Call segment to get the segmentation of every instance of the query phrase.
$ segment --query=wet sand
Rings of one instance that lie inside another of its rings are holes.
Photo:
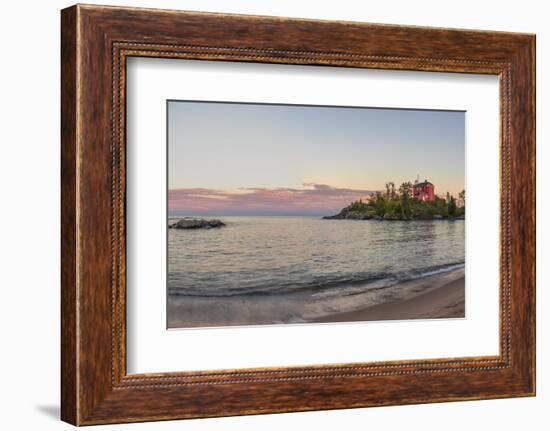
[[[375,289],[357,289],[350,294],[347,288],[340,289],[347,294],[339,294],[338,288],[330,291],[303,291],[281,294],[258,294],[221,297],[209,297],[169,295],[167,307],[167,328],[215,327],[276,324],[322,323],[440,318],[465,318],[465,289],[464,268],[400,283],[393,286]]]
[[[435,318],[461,318],[465,317],[465,280],[463,276],[462,278],[456,280],[409,299],[405,300],[398,300],[363,308],[358,310],[331,315],[315,320],[317,322],[335,322],[358,321],[391,320],[418,319]]]

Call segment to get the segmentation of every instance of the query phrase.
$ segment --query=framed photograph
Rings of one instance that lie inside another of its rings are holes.
[[[68,423],[83,425],[528,396],[535,395],[535,35],[525,34],[79,5],[62,10],[62,113],[62,361],[61,416]]]
[[[344,322],[465,317],[465,111],[274,104],[169,100],[167,108],[168,124],[168,247],[167,328],[177,328]],[[415,170],[430,171],[432,181],[412,178]],[[436,195],[434,182],[445,192]],[[205,130],[205,121],[216,126]],[[397,177],[400,182],[384,180]]]

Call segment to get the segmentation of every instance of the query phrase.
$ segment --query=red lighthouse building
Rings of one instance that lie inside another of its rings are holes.
[[[435,200],[435,188],[433,184],[426,180],[423,182],[415,182],[413,189],[413,198],[423,201],[431,201]]]

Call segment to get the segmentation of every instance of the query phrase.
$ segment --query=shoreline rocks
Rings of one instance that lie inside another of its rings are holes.
[[[371,214],[353,211],[349,211],[346,207],[340,213],[335,215],[321,217],[324,219],[337,219],[360,220],[369,220],[371,219],[380,220],[383,218],[375,214]]]
[[[168,226],[169,229],[208,229],[225,227],[226,225],[221,220],[215,219],[210,219],[210,220],[199,218],[184,217],[176,222]]]
[[[458,220],[465,220],[465,216],[449,217],[445,217],[441,215],[434,215],[429,218],[403,218],[397,215],[392,215],[387,213],[382,216],[374,214],[369,214],[357,212],[343,210],[338,214],[330,216],[323,216],[322,219],[331,220],[364,220],[387,221],[418,221],[441,220],[453,221]]]

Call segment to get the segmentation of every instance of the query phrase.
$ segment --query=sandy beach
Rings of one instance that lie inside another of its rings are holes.
[[[321,323],[438,318],[465,318],[465,289],[464,268],[455,270],[407,281],[383,288],[366,289],[357,288],[353,294],[339,295],[337,288],[326,291],[300,291],[295,293],[238,295],[223,297],[213,297],[170,295],[167,308],[167,328],[213,327],[272,324]]]
[[[465,317],[465,279],[462,277],[458,279],[437,287],[406,300],[397,300],[363,308],[358,310],[326,316],[317,320],[319,322],[371,321],[384,320],[397,320],[412,319],[435,318],[461,318]]]

